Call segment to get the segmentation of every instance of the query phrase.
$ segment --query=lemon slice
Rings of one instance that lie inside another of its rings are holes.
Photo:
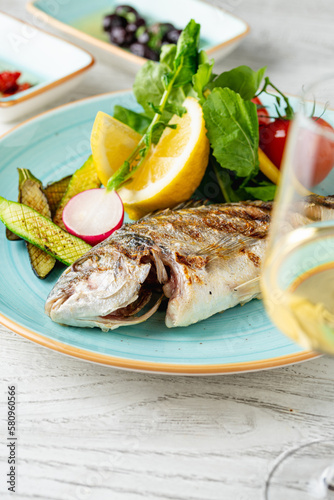
[[[136,132],[131,128],[105,113],[100,111],[96,116],[91,135],[91,143],[92,155],[98,177],[105,187],[107,182],[111,176],[127,159],[136,147],[142,136]]]
[[[170,123],[177,125],[176,129],[166,128],[157,145],[153,146],[139,169],[134,175],[132,180],[118,191],[124,203],[126,212],[133,219],[137,219],[152,211],[174,206],[188,199],[199,185],[205,172],[208,162],[210,146],[206,131],[202,108],[196,99],[190,97],[185,100],[184,105],[187,111],[182,117],[173,116]]]

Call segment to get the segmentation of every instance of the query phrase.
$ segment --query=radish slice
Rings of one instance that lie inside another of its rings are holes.
[[[124,209],[122,201],[118,194],[114,191],[109,192],[104,189],[97,188],[81,192],[72,198],[66,205],[63,211],[63,222],[68,232],[80,238],[86,242],[94,246],[104,240],[116,230],[122,226],[124,218]]]

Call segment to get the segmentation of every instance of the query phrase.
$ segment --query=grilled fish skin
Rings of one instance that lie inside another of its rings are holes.
[[[168,298],[166,317],[166,327],[186,326],[204,319],[234,306],[260,296],[259,279],[260,267],[266,248],[268,231],[271,217],[272,203],[255,201],[218,205],[204,206],[175,210],[167,210],[124,226],[99,245],[93,248],[63,273],[46,301],[45,311],[54,321],[71,326],[99,327],[104,330],[114,329],[123,325],[134,324],[144,321],[157,310],[163,295]],[[316,220],[333,219],[334,197],[323,198],[312,195],[303,202],[303,217],[296,209],[289,222],[293,227]],[[137,316],[145,307],[149,308],[144,314]]]
[[[261,262],[265,251],[272,204],[260,202],[244,202],[240,203],[205,206],[176,210],[167,210],[134,223],[127,224],[113,234],[106,240],[92,249],[63,273],[46,301],[45,312],[56,322],[72,326],[99,327],[104,330],[113,329],[123,325],[139,323],[152,315],[158,309],[162,294],[169,299],[166,314],[166,327],[187,326],[238,304],[241,300],[232,292],[237,286],[259,276]],[[242,299],[244,303],[260,294],[257,288]],[[136,315],[145,307],[151,305],[150,309],[141,316]],[[152,303],[157,292],[160,298]]]

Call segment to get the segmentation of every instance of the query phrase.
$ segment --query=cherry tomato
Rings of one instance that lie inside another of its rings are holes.
[[[253,103],[257,105],[257,110],[259,125],[266,124],[270,123],[271,119],[270,120],[269,114],[266,108],[264,107],[261,108],[262,104],[261,100],[257,97],[256,97],[251,100]]]
[[[313,138],[314,146],[313,150],[316,158],[312,181],[312,185],[316,185],[322,182],[328,175],[334,167],[334,141],[328,138],[321,135],[314,134]],[[321,118],[313,117],[311,118],[320,126],[325,129],[329,130],[334,133],[333,127],[327,122]]]
[[[313,131],[304,129],[301,134],[300,139],[303,144],[299,149],[299,160],[296,166],[298,178],[305,186],[309,188],[320,183],[325,179],[332,169],[334,165],[334,142],[327,138]],[[261,149],[276,166],[280,169],[285,145],[291,121],[284,118],[277,118],[273,122],[259,127],[260,140],[259,144]],[[321,118],[313,117],[312,119],[320,126],[334,132],[333,127],[327,122]]]
[[[263,151],[274,164],[280,169],[285,144],[290,124],[290,121],[283,118],[277,118],[272,122],[265,124],[260,125],[259,129],[260,139],[260,147]]]

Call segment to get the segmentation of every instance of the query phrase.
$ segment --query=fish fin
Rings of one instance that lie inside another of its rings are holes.
[[[244,283],[238,286],[234,289],[234,294],[236,294],[241,304],[243,304],[256,297],[259,297],[261,293],[260,286],[260,277],[257,277]]]
[[[191,199],[176,205],[173,209],[173,211],[178,210],[192,208],[197,208],[202,206],[206,206],[210,204],[211,203],[209,199]]]
[[[196,255],[209,256],[215,256],[220,257],[225,255],[228,256],[232,253],[237,252],[244,249],[249,249],[258,243],[259,240],[242,235],[238,234],[234,235],[227,234],[229,235],[225,235],[216,242],[203,248],[196,253]]]
[[[149,219],[147,218],[155,217],[159,215],[166,215],[172,212],[184,209],[193,208],[197,208],[201,206],[205,206],[211,203],[210,200],[206,199],[191,199],[174,206],[173,208],[159,209],[151,212],[142,217],[140,220]]]

